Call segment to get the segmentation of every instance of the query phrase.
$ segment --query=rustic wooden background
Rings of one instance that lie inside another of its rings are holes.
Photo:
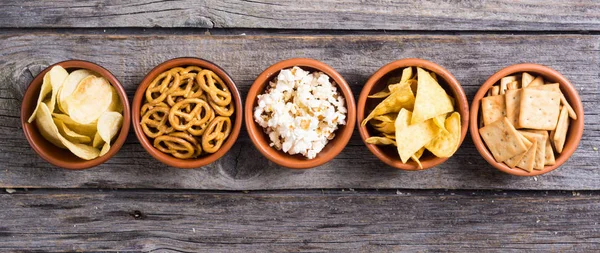
[[[600,3],[593,1],[530,0],[462,1],[425,0],[411,1],[305,0],[259,1],[28,1],[6,0],[0,3],[0,189],[0,251],[180,251],[237,252],[306,251],[310,252],[495,251],[579,252],[600,250],[600,170],[600,99]],[[468,136],[456,155],[440,166],[423,172],[400,172],[380,162],[365,148],[357,131],[344,151],[330,163],[311,170],[297,171],[275,166],[254,149],[244,129],[235,146],[225,157],[205,168],[182,170],[164,166],[145,153],[132,131],[120,152],[105,164],[85,171],[69,171],[51,166],[35,154],[22,133],[19,116],[21,100],[30,80],[48,65],[71,58],[94,61],[111,71],[124,85],[130,98],[147,71],[167,59],[185,56],[200,57],[217,63],[232,75],[244,97],[255,77],[272,63],[292,57],[312,57],[333,66],[351,85],[356,97],[370,75],[386,63],[402,58],[417,57],[433,61],[450,70],[464,87],[469,101],[486,78],[505,66],[526,61],[547,65],[561,72],[577,87],[584,104],[586,125],[579,149],[561,169],[539,177],[516,177],[500,173],[482,159]]]

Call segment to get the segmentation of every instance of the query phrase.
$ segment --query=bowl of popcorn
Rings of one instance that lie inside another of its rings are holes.
[[[555,70],[542,65],[526,63],[513,65],[505,68],[490,77],[481,87],[475,96],[471,106],[470,123],[470,131],[473,141],[479,152],[489,164],[500,170],[509,174],[521,176],[534,176],[547,173],[557,168],[567,161],[577,148],[582,137],[584,125],[584,117],[583,106],[576,89],[565,77]]]
[[[328,65],[313,59],[295,58],[279,62],[271,66],[261,73],[250,88],[245,105],[245,124],[251,140],[258,150],[271,161],[281,166],[296,169],[307,169],[321,165],[331,160],[341,152],[348,142],[354,129],[356,109],[351,89],[341,75]]]

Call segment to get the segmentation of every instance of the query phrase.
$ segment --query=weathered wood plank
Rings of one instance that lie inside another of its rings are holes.
[[[116,250],[120,251],[241,252],[419,252],[425,251],[464,252],[592,252],[600,250],[600,233],[598,229],[600,217],[600,198],[596,193],[563,194],[552,192],[548,194],[525,192],[514,193],[430,192],[425,191],[407,192],[323,192],[319,191],[283,193],[197,193],[116,191],[107,193],[49,192],[39,194],[35,192],[27,194],[0,194],[0,251],[35,250],[57,252]]]
[[[216,0],[204,1],[106,1],[98,0],[82,2],[73,0],[61,1],[34,1],[7,0],[0,2],[0,27],[181,27],[204,28],[260,28],[293,29],[414,30],[506,30],[515,31],[526,30],[549,31],[600,31],[600,3],[592,0],[538,0],[516,1],[507,0],[487,1],[472,0],[459,2],[439,0],[400,1],[320,0],[311,0],[297,1],[293,0],[223,1]]]
[[[128,35],[88,35],[43,33],[45,34],[14,34],[0,36],[4,46],[0,50],[0,163],[0,187],[31,187],[66,188],[89,187],[150,188],[236,189],[355,188],[470,189],[600,189],[600,154],[596,149],[600,144],[600,110],[598,76],[600,72],[600,36],[585,35],[511,36],[506,35],[410,36],[211,36],[189,35],[176,36]],[[427,171],[410,173],[395,170],[383,164],[366,149],[356,132],[346,149],[333,161],[316,169],[305,171],[294,171],[275,166],[257,152],[243,130],[237,143],[225,157],[204,169],[180,170],[166,167],[156,161],[143,150],[132,133],[119,153],[103,166],[84,171],[72,172],[53,167],[37,156],[27,143],[20,129],[19,116],[20,100],[32,74],[38,74],[41,66],[72,58],[94,61],[110,70],[122,81],[130,97],[146,73],[156,65],[168,59],[182,56],[203,57],[220,65],[232,75],[244,98],[254,78],[268,66],[280,60],[295,57],[307,57],[319,59],[333,66],[349,81],[356,97],[370,75],[384,64],[399,58],[418,57],[436,61],[453,73],[462,84],[470,100],[480,85],[497,70],[514,63],[533,62],[548,65],[562,73],[576,85],[584,102],[586,125],[580,147],[571,159],[561,168],[547,175],[534,178],[523,178],[505,175],[491,167],[481,158],[468,136],[456,155],[441,166]]]

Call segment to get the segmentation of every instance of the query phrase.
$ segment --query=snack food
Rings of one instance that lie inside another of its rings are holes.
[[[86,160],[92,160],[107,153],[110,148],[110,143],[119,131],[123,121],[122,112],[123,108],[119,96],[116,91],[106,79],[91,71],[83,69],[75,70],[70,73],[62,67],[58,65],[53,67],[44,75],[43,82],[36,107],[28,121],[30,123],[34,122],[43,137],[58,147],[67,149],[79,158]],[[102,131],[103,139],[97,141],[95,137]],[[104,145],[102,149],[93,145],[94,141]]]
[[[230,135],[232,128],[231,116],[236,109],[233,103],[232,95],[224,81],[212,71],[195,66],[185,66],[172,68],[157,75],[145,90],[145,99],[140,109],[140,125],[145,135],[153,141],[153,146],[160,151],[181,159],[190,159],[217,152]]]
[[[488,96],[483,98],[481,103],[482,111],[480,118],[482,125],[479,130],[481,137],[497,162],[502,162],[511,168],[519,168],[529,172],[533,170],[543,170],[545,165],[553,165],[555,161],[555,153],[561,153],[568,131],[570,119],[576,120],[577,116],[562,93],[558,83],[546,83],[542,76],[534,76],[525,72],[502,78],[499,83],[493,86],[488,92]],[[500,126],[504,128],[501,135],[490,135],[490,129]],[[494,95],[495,88],[502,90],[503,83],[507,84],[504,95]],[[504,97],[504,104],[500,100],[500,96]],[[500,151],[506,155],[499,155]]]
[[[339,93],[335,83],[330,81],[330,77],[321,72],[310,72],[296,66],[288,69],[284,69],[270,82],[269,86],[263,94],[257,96],[257,105],[254,109],[253,114],[254,121],[261,126],[270,139],[270,145],[275,148],[291,155],[300,154],[309,159],[315,158],[328,142],[334,138],[339,125],[346,125],[346,110],[344,97]]]
[[[362,127],[369,124],[379,136],[371,136],[364,141],[369,144],[382,145],[395,145],[401,161],[405,164],[410,159],[414,160],[421,169],[420,156],[426,151],[438,157],[450,157],[457,151],[460,142],[461,128],[460,114],[455,111],[453,100],[439,83],[435,74],[418,67],[407,67],[402,70],[401,78],[391,77],[385,89],[367,97],[374,99],[382,99],[361,123]],[[489,108],[498,107],[490,99]],[[395,118],[393,126],[388,122]],[[417,75],[413,74],[415,69]]]

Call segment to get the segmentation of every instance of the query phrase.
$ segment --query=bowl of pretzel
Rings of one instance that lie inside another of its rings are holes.
[[[169,166],[188,169],[201,167],[209,164],[220,158],[233,146],[240,132],[242,121],[241,97],[231,77],[220,67],[208,61],[197,58],[176,58],[162,63],[150,71],[139,85],[134,97],[132,107],[132,122],[136,136],[146,151],[156,159]]]

